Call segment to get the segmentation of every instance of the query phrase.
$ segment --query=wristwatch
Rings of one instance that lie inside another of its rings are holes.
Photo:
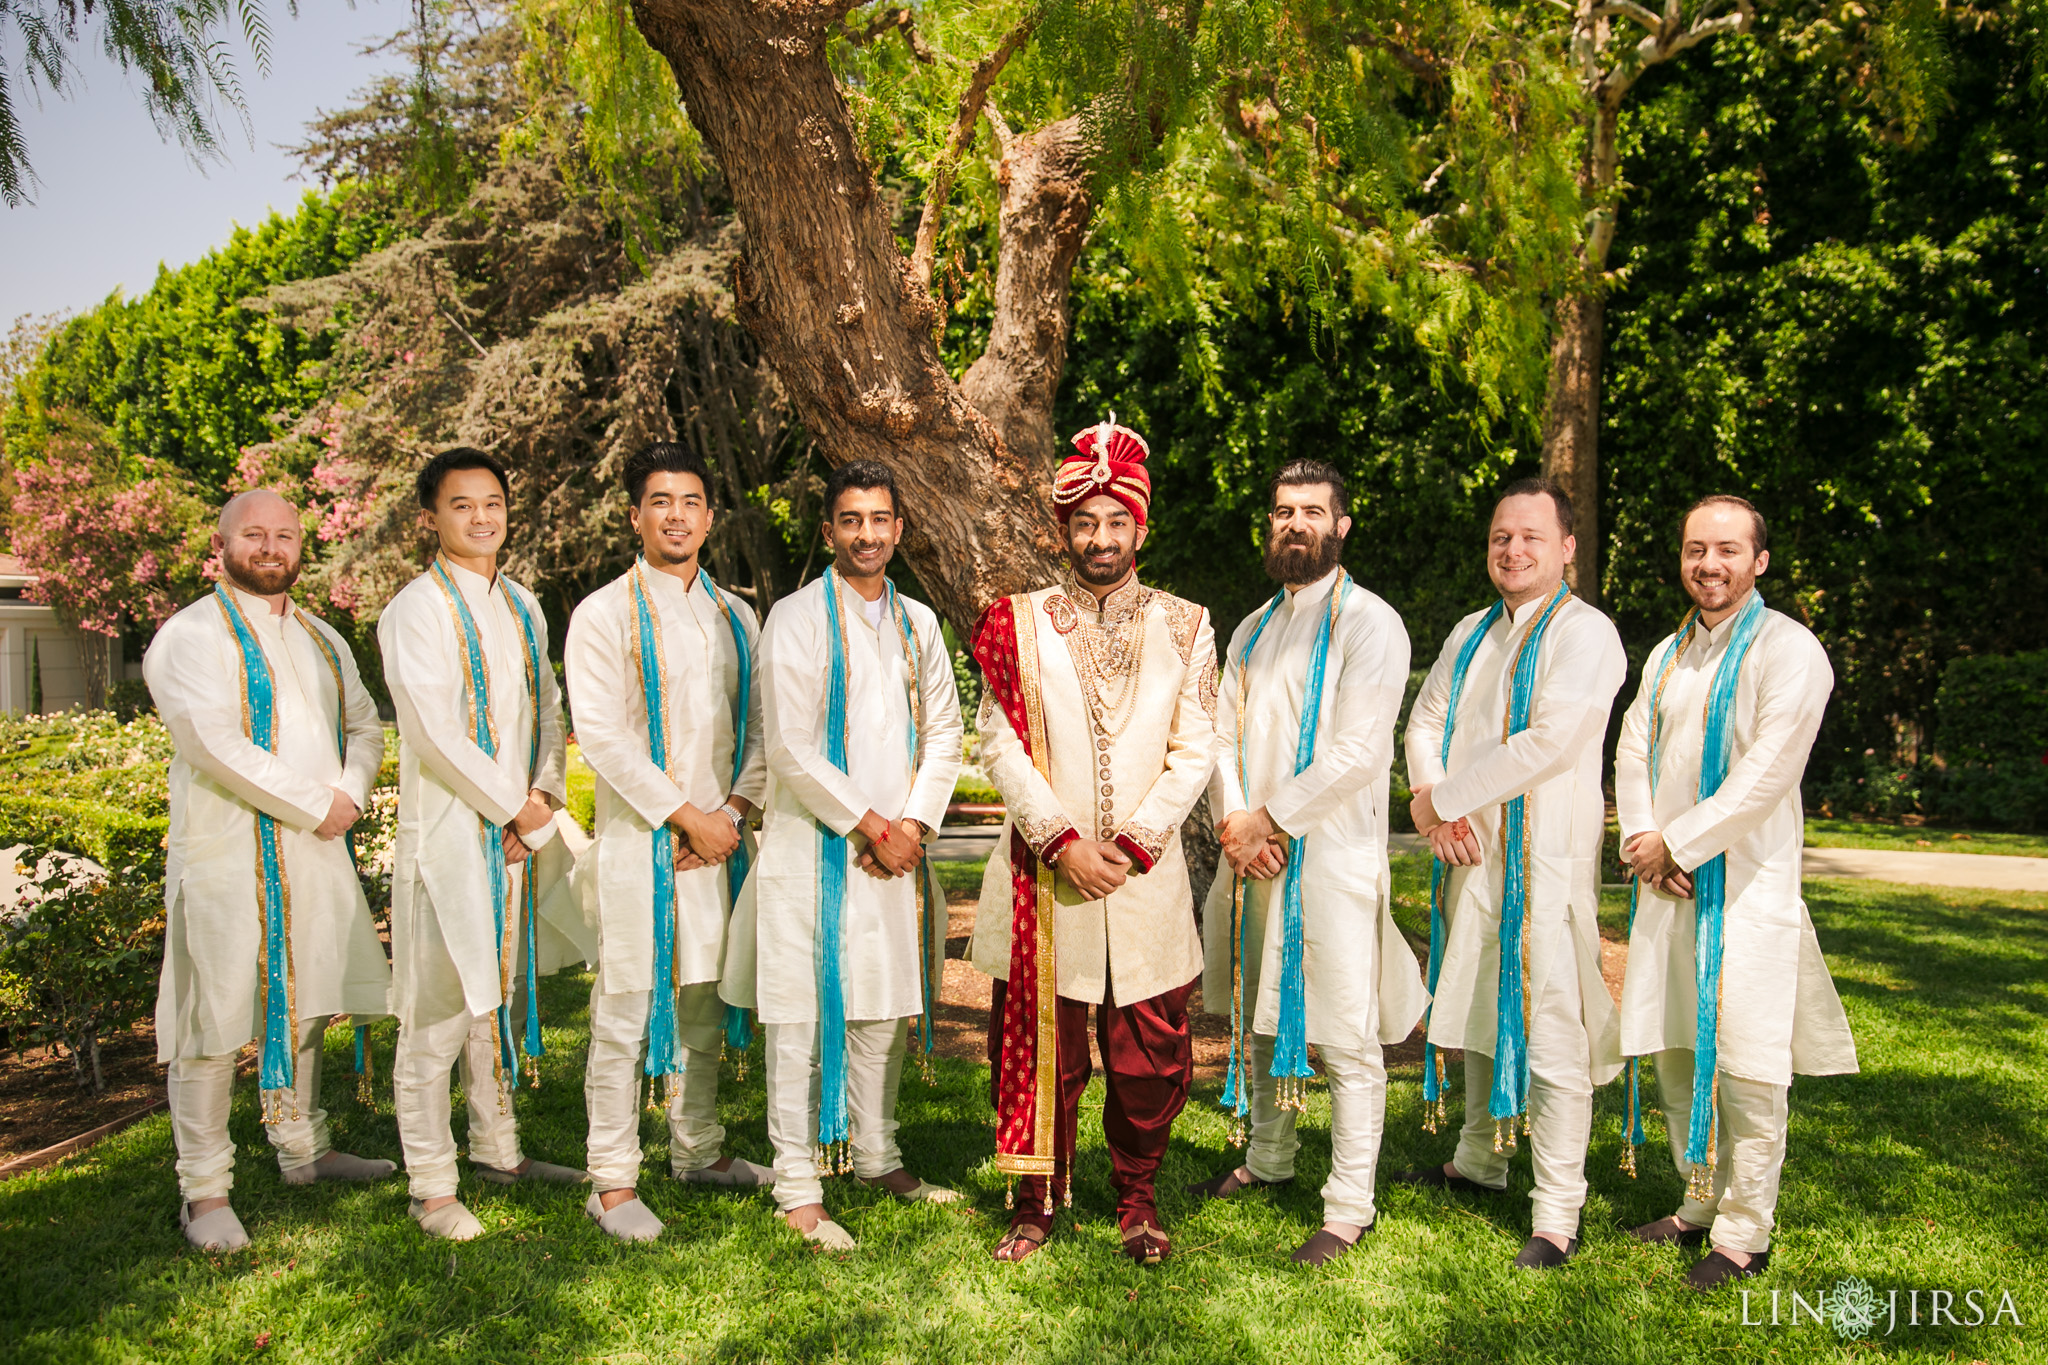
[[[734,826],[736,832],[743,832],[746,818],[728,802],[720,807],[717,812],[729,818]]]

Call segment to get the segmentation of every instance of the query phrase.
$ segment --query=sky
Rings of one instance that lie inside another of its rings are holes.
[[[235,225],[255,226],[275,208],[289,213],[310,184],[293,176],[297,163],[282,149],[301,140],[305,123],[319,110],[340,107],[378,72],[403,64],[397,55],[362,56],[360,48],[405,26],[412,6],[399,0],[300,0],[296,19],[281,0],[267,0],[274,42],[270,74],[261,78],[238,34],[233,45],[254,144],[230,110],[221,117],[225,159],[196,167],[181,147],[160,138],[137,96],[135,83],[97,51],[97,16],[82,16],[78,64],[84,77],[67,100],[43,92],[37,109],[23,80],[13,83],[37,185],[33,203],[0,208],[0,334],[20,314],[86,310],[120,287],[130,298],[148,289],[161,263],[177,267],[227,240]],[[9,69],[19,73],[18,47],[4,51]]]

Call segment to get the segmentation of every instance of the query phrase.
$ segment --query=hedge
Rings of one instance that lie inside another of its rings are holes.
[[[2004,656],[1959,657],[1946,666],[1937,699],[1936,747],[1944,765],[1937,801],[1939,813],[1956,821],[2038,828],[2048,823],[2048,650]]]
[[[0,791],[0,848],[21,844],[46,845],[89,857],[119,877],[126,868],[136,868],[136,875],[160,882],[165,876],[167,819],[142,815],[102,802]]]

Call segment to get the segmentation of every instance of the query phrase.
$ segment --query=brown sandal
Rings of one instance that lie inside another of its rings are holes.
[[[1020,1262],[1042,1248],[1048,1239],[1051,1229],[1049,1224],[1029,1219],[1020,1219],[1011,1225],[993,1250],[993,1259],[1008,1263]]]

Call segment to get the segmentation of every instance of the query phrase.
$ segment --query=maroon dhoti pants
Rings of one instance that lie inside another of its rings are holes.
[[[1195,982],[1129,1005],[1096,1004],[1096,1040],[1105,1062],[1107,1093],[1103,1124],[1111,1157],[1120,1221],[1137,1209],[1154,1210],[1154,1179],[1168,1146],[1172,1122],[1185,1106],[1192,1077],[1192,1049],[1186,1005]],[[1062,1184],[1071,1179],[1080,1101],[1093,1072],[1087,1034],[1089,1002],[1057,997],[1059,1109],[1054,1126],[1058,1179]],[[987,1046],[991,1067],[991,1102],[996,1103],[995,1076],[999,1069],[1006,981],[994,980]],[[1019,1213],[1044,1210],[1048,1196],[1045,1176],[1022,1177],[1017,1196]]]

